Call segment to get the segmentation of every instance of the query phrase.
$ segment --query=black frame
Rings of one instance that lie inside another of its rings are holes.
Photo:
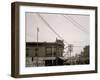
[[[55,4],[51,4],[37,3],[21,2],[13,2],[11,5],[11,25],[12,23],[11,28],[11,38],[12,36],[11,41],[11,76],[16,78],[29,77],[34,77],[47,76],[66,75],[78,74],[93,73],[97,73],[97,7],[95,6],[85,6],[75,5],[71,5]],[[23,6],[21,5],[28,6],[38,6],[42,7],[40,6],[49,7],[63,8],[67,8],[82,9],[95,10],[95,42],[96,40],[95,45],[95,70],[87,71],[83,71],[67,72],[63,72],[51,73],[35,74],[30,74],[20,75],[19,72],[19,32],[20,34],[19,29],[19,6]]]

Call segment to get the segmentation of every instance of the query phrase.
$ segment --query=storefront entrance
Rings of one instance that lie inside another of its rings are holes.
[[[52,66],[53,64],[52,65],[52,60],[45,60],[45,66]]]

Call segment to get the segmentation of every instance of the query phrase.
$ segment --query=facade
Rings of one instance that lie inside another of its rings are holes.
[[[59,40],[54,41],[56,42],[37,42],[39,43],[35,42],[27,42],[26,45],[26,67],[30,67],[33,66],[31,67],[36,66],[50,66],[59,65],[63,64],[63,61],[59,58],[63,57],[64,44],[63,41]]]

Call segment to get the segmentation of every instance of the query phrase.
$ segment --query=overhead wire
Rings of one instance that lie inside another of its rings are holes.
[[[68,44],[68,42],[66,41],[56,32],[46,20],[39,14],[36,14],[42,19],[40,20],[44,20],[43,21],[54,33],[62,40],[64,40],[64,42]]]
[[[84,27],[72,18],[69,16],[62,15],[65,19],[69,20],[74,26],[83,32],[87,33],[89,32],[85,29],[84,28]]]
[[[51,26],[44,18],[42,18],[44,17],[39,14],[36,15],[39,16],[41,20],[43,20],[44,23],[57,35],[60,39],[64,41],[64,44],[65,42],[68,46],[70,44],[62,38]],[[70,19],[63,15],[63,17],[64,17],[68,20],[76,27],[76,25],[79,30],[80,28],[80,30],[85,32],[86,33],[88,32],[82,28],[78,27],[81,26],[81,27],[83,26],[78,23],[73,19],[72,18]],[[82,46],[73,46],[76,47],[84,47]],[[68,48],[68,47],[67,45],[64,49]],[[67,55],[66,53],[65,55]],[[75,22],[75,23],[74,24],[74,22]],[[68,52],[67,51],[67,53],[68,53]]]
[[[88,30],[82,25],[73,18],[70,16],[68,16],[71,20],[75,22],[75,23],[86,31],[88,32]]]

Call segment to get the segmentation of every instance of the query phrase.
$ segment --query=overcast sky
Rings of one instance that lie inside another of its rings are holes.
[[[26,34],[25,32],[26,38],[26,42],[36,42],[37,40],[37,28],[39,28],[38,37],[39,37],[38,41],[41,42],[55,42],[57,37],[59,39],[61,38],[59,37],[50,29],[46,23],[48,23],[53,29],[54,30],[69,44],[73,44],[74,48],[73,46],[74,50],[72,54],[75,55],[77,52],[77,54],[81,52],[79,51],[82,51],[83,47],[87,45],[89,45],[89,26],[90,26],[89,22],[90,24],[89,19],[89,15],[79,15],[63,14],[50,14],[40,13],[42,14],[36,13],[26,13],[25,16],[26,20],[25,18],[26,22]],[[41,20],[43,19],[46,21]],[[67,44],[66,45],[67,47]],[[78,47],[79,46],[81,47]]]

